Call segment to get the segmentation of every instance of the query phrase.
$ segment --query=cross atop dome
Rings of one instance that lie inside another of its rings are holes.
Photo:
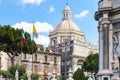
[[[67,0],[66,5],[68,5],[68,0]]]
[[[63,11],[63,20],[67,20],[65,19],[70,20],[71,20],[71,16],[72,12],[69,6],[68,5],[68,0],[67,1],[66,6],[64,10]]]

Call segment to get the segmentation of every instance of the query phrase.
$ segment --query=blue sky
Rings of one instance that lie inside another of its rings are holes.
[[[62,12],[66,5],[67,0],[0,0],[0,24],[3,25],[7,25],[7,24],[11,25],[15,28],[22,28],[23,26],[23,29],[31,34],[32,32],[32,26],[33,20],[39,34],[39,38],[34,40],[36,41],[36,43],[45,45],[46,47],[49,43],[49,39],[48,36],[49,32],[53,30],[59,23],[62,19]],[[81,31],[85,33],[86,39],[87,41],[92,43],[95,44],[98,42],[98,36],[97,25],[98,27],[97,21],[94,20],[94,15],[95,11],[97,11],[98,4],[98,0],[69,0],[68,2],[70,7],[72,11],[72,18],[74,22],[78,25]]]

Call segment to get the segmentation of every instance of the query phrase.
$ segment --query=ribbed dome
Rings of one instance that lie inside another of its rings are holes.
[[[69,30],[73,30],[80,31],[79,27],[71,20],[62,20],[60,24],[58,24],[54,31]]]
[[[63,11],[63,18],[61,22],[59,23],[61,24],[58,24],[54,31],[58,31],[65,30],[63,31],[68,30],[66,31],[71,30],[80,31],[79,27],[73,22],[71,16],[72,12],[68,5],[67,5]]]

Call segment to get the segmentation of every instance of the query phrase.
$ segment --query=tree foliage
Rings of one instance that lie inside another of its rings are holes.
[[[27,73],[24,73],[20,78],[20,80],[23,79],[24,80],[28,80]]]
[[[11,78],[12,77],[10,73],[8,71],[0,70],[0,75],[1,75],[5,78]]]
[[[15,78],[16,69],[17,71],[18,69],[19,78],[23,77],[26,73],[25,69],[21,66],[17,65],[11,65],[13,66],[9,67],[8,71],[11,75],[12,76],[12,80],[16,79]],[[26,74],[26,76],[27,76],[27,75]]]
[[[97,73],[98,71],[98,54],[91,54],[87,57],[86,58],[84,62],[82,67],[84,71],[90,72],[93,73]]]
[[[33,74],[31,74],[31,76],[32,80],[39,80],[40,75],[35,73]]]
[[[76,80],[85,80],[85,76],[83,70],[79,68],[74,72],[73,77],[73,79]]]
[[[21,53],[21,49],[23,53],[31,53],[31,54],[37,50],[37,46],[33,40],[31,40],[30,35],[29,33],[25,32],[25,36],[27,41],[24,45],[24,43],[22,43],[22,36],[21,32],[22,34],[22,29],[15,29],[13,28],[9,25],[3,25],[5,26],[0,26],[0,50],[1,50],[7,53],[11,59],[12,64],[14,64],[13,60],[14,62],[14,57]]]

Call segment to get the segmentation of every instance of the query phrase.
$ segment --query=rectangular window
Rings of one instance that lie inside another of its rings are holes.
[[[54,57],[54,64],[58,63],[57,62],[57,57]]]
[[[24,69],[26,70],[27,68],[27,64],[23,64]]]
[[[36,65],[34,65],[34,73],[37,73],[38,71],[38,66]]]
[[[2,63],[2,59],[1,61],[2,58],[0,56],[0,69],[1,71]]]
[[[110,77],[108,76],[104,76],[103,75],[102,80],[110,80]]]
[[[26,60],[26,54],[24,54],[24,60]]]
[[[45,54],[45,61],[47,64],[47,56]]]
[[[48,66],[44,66],[44,75],[48,75]]]
[[[0,66],[1,64],[1,56],[0,58]]]
[[[54,67],[55,74],[56,73],[58,73],[58,71],[57,67]]]
[[[37,61],[37,54],[35,54],[35,61]]]
[[[108,77],[104,77],[104,79],[102,80],[108,80]]]

